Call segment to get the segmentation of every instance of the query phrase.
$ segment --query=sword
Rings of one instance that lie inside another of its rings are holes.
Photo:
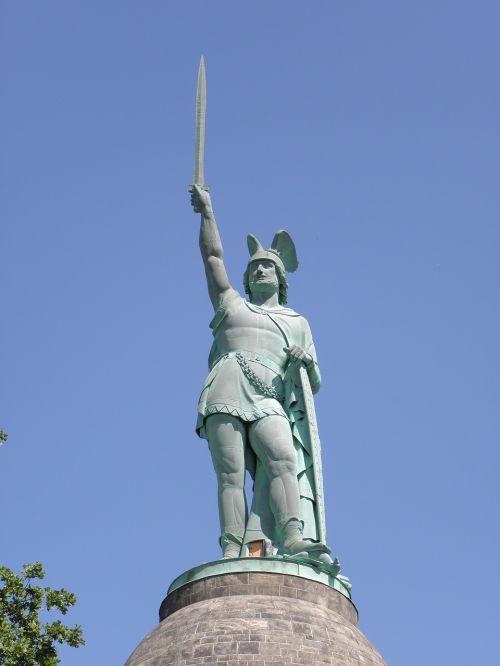
[[[326,528],[324,498],[321,455],[321,446],[318,429],[313,396],[306,368],[301,364],[299,371],[304,400],[305,412],[307,418],[313,464],[313,474],[315,489],[316,518],[319,540],[326,545]]]
[[[195,152],[195,156],[193,184],[207,190],[209,188],[205,185],[204,178],[204,154],[205,132],[206,96],[206,78],[204,57],[201,55],[199,66],[197,83],[196,106],[196,129]],[[188,189],[192,191],[192,186]]]

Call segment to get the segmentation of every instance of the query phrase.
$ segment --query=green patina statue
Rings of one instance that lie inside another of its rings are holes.
[[[244,299],[230,284],[224,263],[222,245],[209,194],[204,183],[203,158],[205,103],[205,72],[202,58],[198,80],[196,156],[194,182],[190,189],[193,210],[201,215],[199,244],[205,267],[209,295],[216,314],[210,324],[214,338],[209,358],[209,372],[199,399],[197,433],[208,442],[218,482],[218,497],[223,558],[236,558],[251,555],[253,543],[262,543],[262,556],[304,558],[338,569],[337,561],[333,562],[326,544],[320,449],[312,395],[319,390],[321,378],[310,328],[305,318],[286,306],[288,285],[285,273],[297,270],[298,263],[294,243],[286,231],[277,232],[270,248],[266,251],[254,236],[248,235],[249,262],[244,275],[244,287],[249,299]],[[245,494],[245,476],[248,471],[254,480],[254,492],[249,512]]]

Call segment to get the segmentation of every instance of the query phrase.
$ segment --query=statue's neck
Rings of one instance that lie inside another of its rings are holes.
[[[250,302],[255,305],[266,308],[279,308],[279,303],[278,294],[276,293],[269,294],[261,293],[252,293],[250,298]]]

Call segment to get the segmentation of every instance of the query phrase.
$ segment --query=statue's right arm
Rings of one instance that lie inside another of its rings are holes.
[[[214,308],[217,309],[225,293],[231,288],[223,260],[223,248],[208,192],[193,184],[191,195],[191,201],[194,211],[201,213],[199,244],[202,257],[204,263],[209,295]]]

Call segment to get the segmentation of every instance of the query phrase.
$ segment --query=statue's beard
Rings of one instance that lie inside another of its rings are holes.
[[[263,278],[263,279],[250,282],[250,290],[258,292],[277,292],[279,288],[279,281],[275,278]]]

